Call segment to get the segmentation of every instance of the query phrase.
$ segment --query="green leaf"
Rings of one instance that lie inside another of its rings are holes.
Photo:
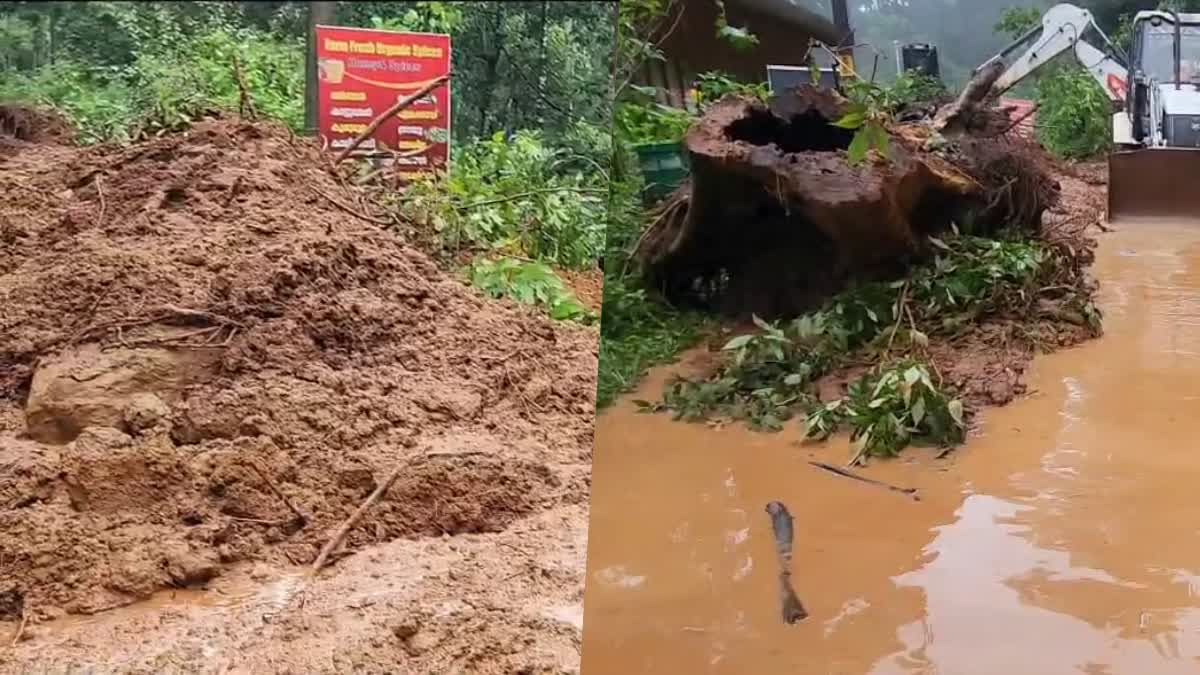
[[[850,145],[847,150],[849,163],[853,166],[860,164],[865,159],[870,148],[868,135],[860,128],[853,138]]]
[[[929,236],[929,241],[935,246],[941,249],[946,251],[950,251],[951,249],[944,241],[938,238],[933,236]]]
[[[794,387],[799,386],[803,384],[805,380],[805,376],[800,374],[791,374],[786,377],[784,381],[786,385]]]
[[[873,122],[868,124],[865,128],[868,138],[869,147],[876,150],[883,156],[887,157],[889,153],[890,143],[890,138],[886,129],[878,123]]]
[[[759,43],[759,38],[745,28],[725,25],[718,30],[718,36],[727,41],[737,49],[748,49],[753,47]]]
[[[947,405],[947,411],[958,426],[963,428],[964,424],[964,410],[962,402],[957,399],[950,401]]]
[[[752,335],[741,335],[732,339],[723,347],[722,351],[731,351],[741,349],[748,345],[756,337]]]
[[[912,366],[904,372],[904,381],[910,386],[916,384],[921,378],[922,373],[921,370],[918,366]]]
[[[913,404],[910,412],[914,427],[919,427],[925,416],[926,408],[925,398],[922,396],[918,396]]]
[[[863,127],[866,122],[866,115],[864,111],[852,111],[847,113],[839,119],[833,122],[833,126],[849,130],[857,130]]]

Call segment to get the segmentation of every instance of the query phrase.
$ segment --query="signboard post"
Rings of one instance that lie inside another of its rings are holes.
[[[396,102],[450,71],[451,63],[450,37],[446,35],[326,26],[318,26],[316,30],[318,75],[318,128],[323,147],[335,152],[343,149],[379,115]],[[448,83],[383,122],[375,132],[355,149],[354,155],[374,157],[396,162],[400,179],[411,181],[444,169],[449,159],[451,92]]]

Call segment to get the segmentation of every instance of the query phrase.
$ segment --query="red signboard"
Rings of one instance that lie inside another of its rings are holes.
[[[379,115],[400,99],[412,94],[431,81],[449,72],[451,61],[450,37],[446,35],[325,26],[316,27],[319,82],[318,126],[324,147],[340,152]],[[449,159],[450,107],[450,87],[448,83],[388,119],[356,149],[356,154],[395,158],[400,177],[411,180],[443,168]]]

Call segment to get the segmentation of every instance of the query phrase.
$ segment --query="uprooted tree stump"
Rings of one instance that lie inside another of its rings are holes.
[[[788,316],[807,311],[852,281],[897,277],[928,250],[928,236],[957,225],[983,234],[1014,225],[1035,226],[1055,195],[1051,181],[1023,151],[1001,139],[970,136],[942,143],[940,152],[928,150],[937,134],[928,122],[894,126],[887,158],[874,153],[864,162],[852,167],[846,154],[854,133],[831,124],[844,114],[849,103],[835,92],[805,85],[775,97],[769,104],[733,95],[714,105],[684,139],[692,171],[691,179],[667,201],[639,243],[634,255],[649,281],[672,301],[688,304],[700,302],[710,309],[737,315]]]

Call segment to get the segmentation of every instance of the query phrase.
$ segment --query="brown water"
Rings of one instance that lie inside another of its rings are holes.
[[[1106,337],[1078,348],[1037,359],[1028,380],[1034,396],[982,414],[981,428],[963,449],[941,461],[922,449],[863,471],[871,477],[920,490],[921,501],[814,469],[809,460],[845,463],[847,444],[800,445],[798,427],[777,435],[672,422],[667,416],[638,414],[628,400],[599,417],[594,463],[583,654],[583,673],[743,673],[1132,674],[1200,672],[1200,445],[1200,229],[1131,223],[1103,239],[1095,271],[1101,281]],[[811,617],[792,627],[781,622],[777,591],[778,571],[766,503],[783,501],[795,516],[794,584]],[[668,373],[659,371],[634,398],[656,398]]]

